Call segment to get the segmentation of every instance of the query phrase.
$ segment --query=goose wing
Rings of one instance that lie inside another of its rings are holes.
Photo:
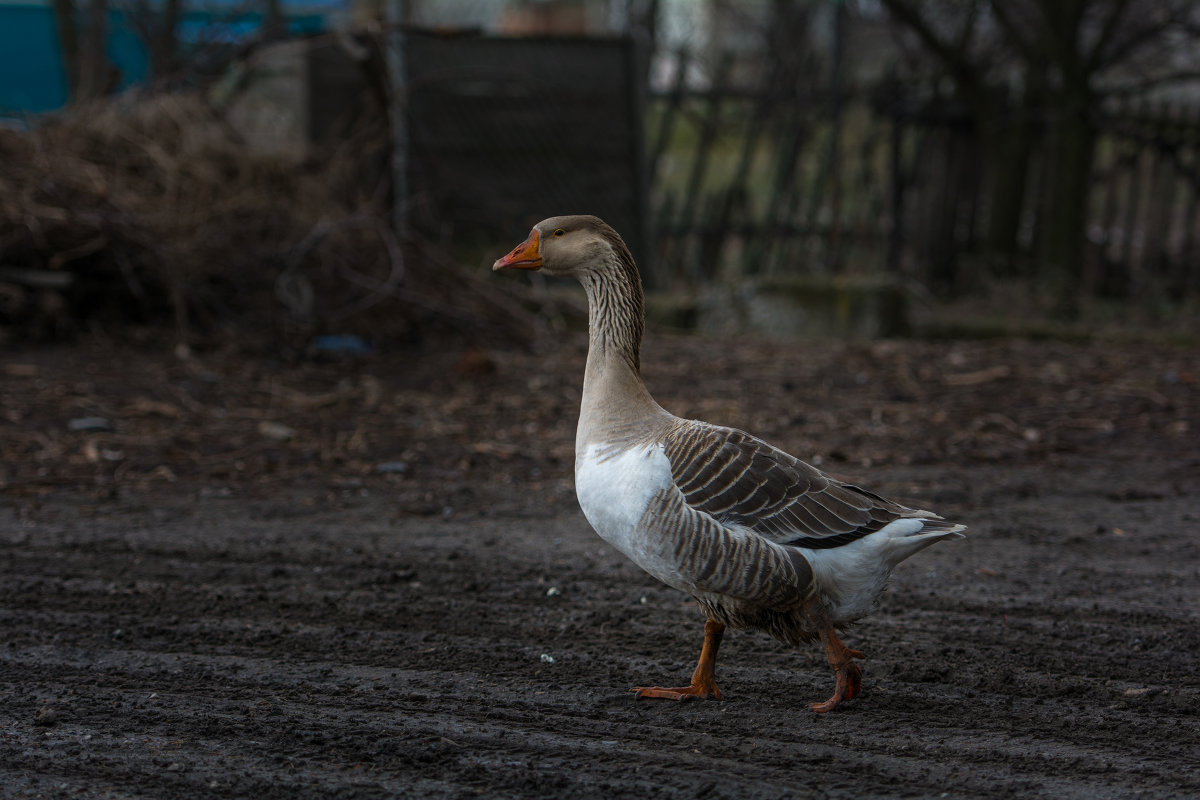
[[[901,517],[938,518],[932,513],[910,509],[855,486],[835,480],[810,465],[742,431],[695,421],[682,421],[664,437],[664,451],[670,463],[674,482],[689,507],[708,514],[722,523],[743,526],[776,543],[815,549],[838,547],[857,540]]]

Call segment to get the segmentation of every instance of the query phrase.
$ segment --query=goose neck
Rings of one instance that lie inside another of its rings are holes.
[[[644,324],[644,300],[636,268],[607,270],[602,274],[590,274],[581,279],[589,299],[589,347],[583,387],[583,404],[579,437],[581,442],[595,435],[604,436],[646,417],[663,413],[646,388],[640,375],[640,347]]]
[[[644,326],[644,298],[636,268],[619,263],[611,269],[585,275],[580,279],[587,293],[589,309],[589,363],[595,355],[601,363],[614,355],[625,362],[635,374],[640,374],[640,349]]]

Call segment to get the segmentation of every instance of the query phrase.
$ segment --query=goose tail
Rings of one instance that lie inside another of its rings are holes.
[[[891,566],[895,565],[936,542],[949,538],[961,538],[965,536],[966,525],[950,522],[932,513],[921,511],[914,516],[902,518],[889,523],[875,535],[886,535],[886,548],[888,552],[888,560]]]

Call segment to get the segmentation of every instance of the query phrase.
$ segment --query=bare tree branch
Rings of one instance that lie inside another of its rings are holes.
[[[1114,6],[1102,25],[1100,33],[1091,51],[1086,57],[1088,71],[1095,71],[1100,68],[1104,52],[1113,40],[1118,31],[1132,0],[1115,0]]]
[[[958,38],[955,49],[959,52],[964,53],[969,52],[973,39],[979,15],[980,7],[981,3],[977,0],[972,0],[967,11],[967,15]]]
[[[1190,4],[1185,3],[1173,7],[1165,17],[1158,19],[1144,19],[1122,38],[1114,40],[1111,51],[1106,54],[1098,50],[1094,51],[1094,63],[1091,67],[1096,71],[1101,71],[1132,58],[1140,49],[1157,41],[1168,30],[1174,26],[1185,30],[1188,23],[1188,16],[1194,9]]]
[[[959,83],[966,88],[978,88],[980,81],[978,68],[967,57],[968,50],[964,46],[957,47],[944,40],[915,6],[906,0],[882,0],[883,5],[895,19],[913,31],[933,54],[943,61]],[[969,43],[970,36],[961,36],[960,43]]]
[[[1011,5],[1003,0],[991,0],[991,9],[999,24],[1012,44],[1021,54],[1026,63],[1037,63],[1042,59],[1042,55],[1038,49],[1036,41],[1031,41],[1022,30],[1010,13]],[[1040,37],[1034,36],[1035,40]]]

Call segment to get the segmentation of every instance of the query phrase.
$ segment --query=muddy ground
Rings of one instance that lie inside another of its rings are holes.
[[[0,353],[0,796],[49,798],[402,797],[688,798],[931,797],[1179,798],[1200,796],[1200,397],[1200,354],[1191,348],[1139,344],[977,343],[790,344],[651,337],[644,357],[650,390],[674,412],[746,428],[839,475],[970,524],[969,538],[935,546],[901,566],[877,613],[847,632],[848,644],[865,650],[863,695],[826,716],[806,709],[831,693],[832,679],[817,648],[791,650],[758,633],[731,632],[717,665],[725,702],[634,701],[631,686],[685,682],[700,647],[702,618],[684,596],[658,585],[589,532],[571,493],[572,436],[585,343],[574,335],[524,351],[430,347],[390,350],[352,361],[283,360],[215,351],[179,359],[156,343],[97,341]]]

